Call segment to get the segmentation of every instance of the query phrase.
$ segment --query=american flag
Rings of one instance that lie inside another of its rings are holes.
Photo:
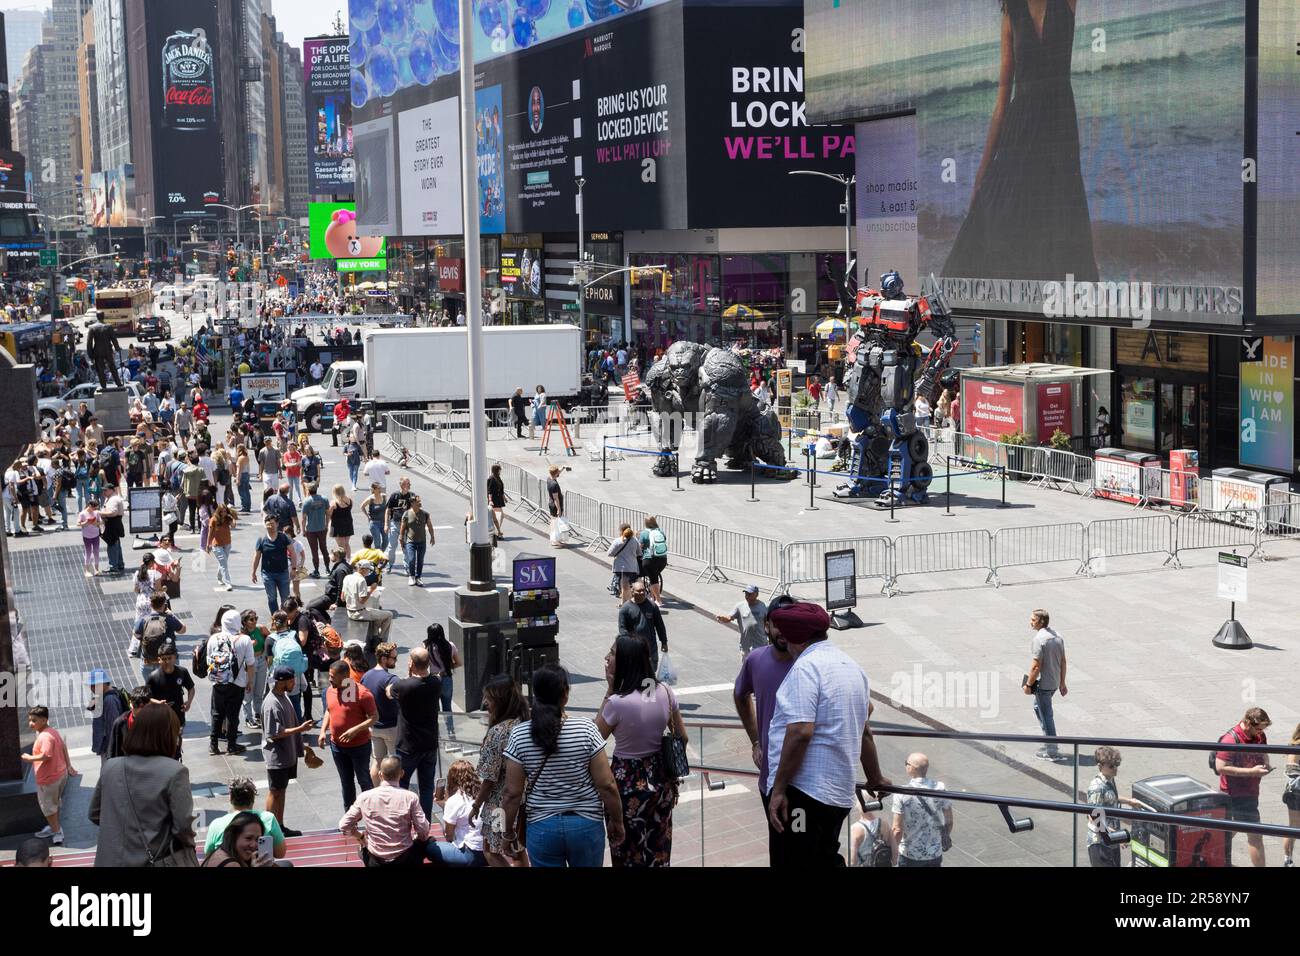
[[[626,401],[631,404],[636,402],[640,383],[639,375],[635,371],[629,370],[623,376],[621,382],[624,392]]]

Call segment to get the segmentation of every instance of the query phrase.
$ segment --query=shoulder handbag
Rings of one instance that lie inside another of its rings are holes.
[[[946,853],[952,848],[952,842],[948,826],[944,821],[942,815],[932,808],[928,802],[928,798],[922,797],[917,797],[921,805],[926,814],[936,821],[940,828],[942,851]]]
[[[516,842],[521,847],[526,847],[527,819],[527,814],[526,810],[529,797],[541,774],[550,758],[551,754],[546,754],[538,769],[527,783],[516,820]]]
[[[128,762],[130,758],[124,756],[122,767],[129,805],[146,855],[146,867],[170,868],[197,867],[198,863],[195,846],[177,843],[173,829],[173,820],[170,814],[165,822],[166,827],[159,852],[155,854],[150,841],[145,833],[136,808],[129,779]]]
[[[660,755],[667,775],[674,780],[680,780],[689,775],[690,768],[685,739],[677,736],[672,727],[673,696],[671,690],[664,686],[664,690],[669,696],[670,705],[669,712],[669,722],[661,741]]]

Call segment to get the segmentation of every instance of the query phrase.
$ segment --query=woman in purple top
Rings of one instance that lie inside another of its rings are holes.
[[[661,756],[661,741],[670,722],[674,732],[683,738],[687,735],[675,697],[669,687],[656,679],[647,644],[636,637],[618,637],[605,660],[608,691],[595,723],[604,738],[614,735],[615,747],[611,768],[620,793],[626,838],[621,844],[609,846],[613,867],[665,867],[670,865],[672,834],[672,811],[678,799],[678,781],[666,768]]]

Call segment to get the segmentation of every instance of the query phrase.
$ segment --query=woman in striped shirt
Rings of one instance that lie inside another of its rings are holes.
[[[569,694],[568,674],[558,665],[547,665],[534,672],[532,719],[518,724],[511,732],[504,751],[506,762],[506,781],[503,805],[506,842],[518,843],[517,822],[522,813],[527,823],[526,848],[533,867],[599,867],[603,864],[606,834],[612,847],[620,845],[625,837],[620,797],[604,748],[605,742],[593,721],[564,714]]]

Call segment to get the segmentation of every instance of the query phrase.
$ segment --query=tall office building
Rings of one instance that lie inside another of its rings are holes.
[[[76,64],[78,87],[79,131],[79,168],[84,175],[102,169],[100,153],[100,129],[97,93],[97,70],[95,40],[95,12],[91,9],[86,11],[81,22],[81,37],[77,47]]]
[[[304,69],[301,49],[281,41],[281,64],[283,79],[285,161],[286,165],[286,215],[296,218],[306,217],[308,213],[308,178],[307,133],[304,90]]]
[[[10,109],[10,82],[7,61],[6,18],[4,13],[0,11],[0,150],[13,150]]]
[[[94,0],[94,50],[96,81],[96,111],[98,119],[99,169],[114,169],[134,161],[131,127],[131,98],[128,81],[126,29],[122,0]]]
[[[90,7],[91,0],[54,0],[42,25],[41,42],[31,49],[25,60],[14,98],[14,114],[22,127],[23,149],[32,172],[35,199],[42,212],[51,216],[72,216],[77,214],[77,176],[82,172],[79,146],[81,105],[77,72],[77,50],[80,40],[82,18]]]
[[[11,90],[16,85],[28,52],[41,41],[43,14],[37,11],[9,10],[4,13],[5,25],[5,33],[4,44],[7,64],[4,75]]]

